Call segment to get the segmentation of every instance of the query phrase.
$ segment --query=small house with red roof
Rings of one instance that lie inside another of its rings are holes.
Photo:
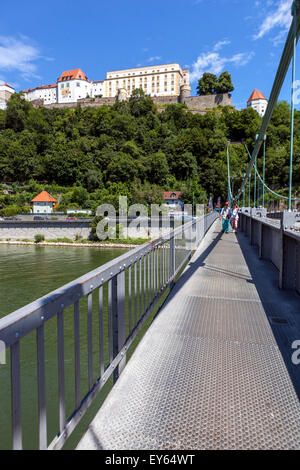
[[[33,203],[33,213],[36,214],[48,214],[53,213],[53,209],[56,204],[58,203],[57,199],[53,198],[48,192],[44,190],[34,198],[33,198],[31,202]]]
[[[167,191],[169,192],[164,192],[163,195],[164,205],[173,210],[182,210],[184,204],[181,200],[182,192],[178,191]]]
[[[268,101],[261,91],[255,89],[251,95],[247,103],[247,107],[249,108],[250,107],[256,110],[261,117],[263,117],[266,111],[267,105],[268,105]]]

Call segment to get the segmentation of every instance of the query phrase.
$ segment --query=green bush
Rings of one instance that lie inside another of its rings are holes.
[[[35,238],[35,243],[39,243],[44,241],[45,240],[45,236],[42,234],[37,234],[36,236],[35,234],[34,240]]]
[[[8,205],[4,208],[3,213],[5,217],[10,217],[14,216],[18,214],[22,211],[20,207],[16,205]]]
[[[62,237],[64,238],[58,238],[54,240],[49,240],[49,241],[57,243],[73,243],[73,240],[70,239],[66,237]]]

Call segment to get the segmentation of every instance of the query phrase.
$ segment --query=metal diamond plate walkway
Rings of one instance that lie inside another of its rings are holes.
[[[268,319],[274,301],[277,309],[275,316],[287,304],[284,293],[274,291],[274,298],[264,303],[269,294],[268,285],[264,286],[264,262],[250,260],[255,257],[243,235],[229,234],[220,236],[218,221],[210,231],[172,292],[167,302],[147,332],[77,448],[84,449],[300,449],[300,404],[293,384]],[[257,290],[249,268],[259,271],[260,286]],[[294,298],[288,307],[293,310],[300,312],[300,301]]]

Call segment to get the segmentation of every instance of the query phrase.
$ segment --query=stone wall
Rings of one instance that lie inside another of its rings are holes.
[[[70,221],[66,222],[60,221],[45,221],[17,222],[19,221],[11,222],[0,222],[0,239],[5,240],[9,238],[12,240],[18,240],[25,239],[34,240],[35,235],[40,234],[44,235],[46,239],[68,238],[74,240],[76,235],[80,235],[87,240],[91,232],[89,222],[75,221]]]
[[[202,110],[214,108],[220,106],[228,106],[232,105],[232,96],[227,93],[223,94],[203,96],[195,96],[184,98],[183,102],[188,106],[188,108],[194,109],[198,109]]]
[[[161,96],[157,97],[153,97],[152,99],[154,103],[159,105],[159,104],[163,105],[170,104],[174,104],[179,103],[179,97],[177,96]]]
[[[232,105],[232,98],[229,93],[215,95],[201,96],[179,97],[181,96],[161,96],[152,98],[153,102],[158,105],[164,105],[180,103],[181,102],[186,104],[188,108],[194,111],[212,109],[221,106],[228,106]],[[116,102],[116,98],[97,98],[93,99],[87,98],[77,100],[77,103],[56,103],[45,105],[43,104],[43,100],[38,100],[32,101],[33,106],[36,107],[43,106],[48,109],[57,108],[74,108],[79,104],[83,107],[88,107],[97,108],[104,105],[111,106]]]
[[[45,240],[54,240],[60,238],[68,238],[75,241],[75,235],[80,235],[83,239],[88,239],[91,234],[90,223],[82,221],[29,221],[27,222],[23,221],[7,222],[0,221],[0,241],[6,241],[7,239],[14,240],[34,240],[35,235],[40,234],[44,235]],[[134,238],[154,239],[158,238],[164,234],[169,232],[170,228],[170,219],[168,219],[164,227],[159,227],[158,222],[153,222],[152,227],[150,221],[141,223],[140,227],[136,221],[127,221],[127,228],[122,222],[118,220],[114,223],[121,223],[122,228],[125,238]]]

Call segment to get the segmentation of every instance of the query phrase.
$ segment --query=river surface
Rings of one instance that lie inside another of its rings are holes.
[[[110,249],[79,247],[65,247],[25,246],[0,245],[0,318],[50,292],[63,285],[77,278],[102,265],[125,252],[127,250],[115,248]]]
[[[0,245],[0,317],[4,316],[119,256],[127,251],[119,248],[110,249],[79,247],[64,247],[22,246]],[[38,413],[36,335],[34,331],[21,340],[21,388],[22,410],[23,444],[25,449],[38,449]],[[58,395],[57,334],[56,316],[45,324],[45,354],[48,444],[52,441],[59,428],[59,419],[58,412],[59,406]],[[73,308],[65,310],[64,319],[66,413],[68,417],[75,408],[74,397],[74,325]],[[10,364],[9,349],[7,351],[5,365],[0,365],[0,449],[11,449]],[[80,313],[81,399],[88,392],[87,356],[87,307],[84,298],[80,307]],[[93,313],[93,335],[94,375],[97,379],[99,372],[99,353],[96,347],[99,342],[99,318],[97,314],[97,304],[94,298]],[[107,315],[104,311],[104,326],[107,330]],[[106,356],[108,347],[105,343],[104,350]]]

